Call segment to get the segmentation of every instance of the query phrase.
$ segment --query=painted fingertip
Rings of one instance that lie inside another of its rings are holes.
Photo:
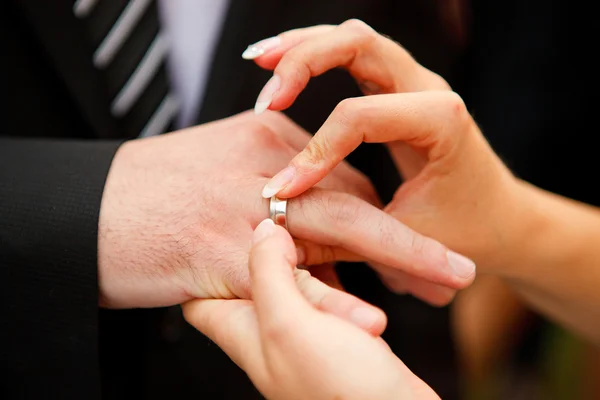
[[[276,48],[281,44],[281,39],[277,36],[264,39],[256,43],[249,45],[246,49],[242,54],[242,58],[247,60],[251,60],[255,59]]]
[[[280,192],[284,188],[292,182],[296,174],[296,170],[294,166],[289,166],[279,172],[274,176],[271,179],[264,187],[262,191],[262,197],[266,198],[270,198]]]
[[[263,88],[260,93],[255,104],[254,111],[257,116],[261,114],[268,109],[272,102],[274,94],[280,89],[281,81],[278,75],[273,75]]]

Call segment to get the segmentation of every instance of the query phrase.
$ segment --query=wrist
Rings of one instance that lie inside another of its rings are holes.
[[[505,278],[523,280],[534,271],[537,265],[548,265],[542,260],[553,257],[552,253],[556,250],[549,247],[553,242],[551,238],[555,231],[561,229],[557,226],[553,201],[550,194],[524,181],[516,180],[516,188],[512,201],[512,217],[507,222],[503,229],[505,241],[499,251],[498,257],[491,272]]]
[[[509,184],[504,186],[503,192],[499,194],[499,201],[495,208],[490,211],[496,216],[492,220],[496,238],[494,246],[482,256],[481,261],[477,264],[484,267],[484,272],[497,275],[511,275],[521,270],[521,266],[525,261],[532,239],[541,231],[547,229],[545,221],[539,219],[534,211],[539,195],[533,186],[511,175]]]
[[[131,308],[165,306],[182,302],[188,299],[184,291],[179,275],[175,273],[183,263],[174,234],[169,228],[168,212],[163,211],[168,207],[157,207],[170,202],[160,200],[161,189],[157,186],[154,171],[145,162],[146,144],[138,140],[125,143],[118,150],[110,167],[102,197],[98,227],[98,269],[99,303],[101,307],[112,308]]]
[[[515,232],[512,245],[513,251],[507,251],[510,255],[504,263],[504,267],[497,272],[505,277],[526,282],[537,282],[551,270],[556,275],[556,269],[567,268],[575,268],[579,265],[587,265],[594,256],[596,247],[595,242],[600,233],[600,215],[596,208],[543,190],[525,182],[521,182],[521,207],[520,216],[521,224],[513,228]]]

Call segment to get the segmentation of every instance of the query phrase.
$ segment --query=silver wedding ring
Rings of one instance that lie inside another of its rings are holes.
[[[287,230],[288,229],[287,224],[287,217],[286,213],[287,209],[287,199],[280,199],[276,196],[270,197],[270,218],[274,223],[283,227]]]

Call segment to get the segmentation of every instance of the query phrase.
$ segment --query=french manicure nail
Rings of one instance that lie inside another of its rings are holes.
[[[450,266],[456,275],[462,278],[469,278],[475,273],[476,267],[475,263],[471,260],[464,256],[450,250],[447,250],[447,256],[448,262]]]
[[[265,85],[261,91],[257,99],[254,110],[256,115],[262,114],[270,105],[272,101],[274,94],[279,90],[280,86],[280,79],[278,75],[273,75],[270,79]]]
[[[272,235],[275,227],[274,222],[270,219],[265,219],[257,226],[253,233],[252,238],[252,243],[255,244]]]
[[[350,315],[350,319],[354,324],[363,328],[369,328],[373,326],[377,322],[379,318],[379,314],[373,310],[365,307],[357,307],[351,311]]]
[[[292,166],[288,166],[275,175],[271,179],[265,186],[262,191],[262,196],[265,198],[270,198],[278,193],[286,186],[291,183],[294,178],[296,173],[296,169]]]
[[[251,60],[261,56],[267,52],[279,46],[281,42],[281,40],[278,36],[274,36],[260,41],[247,47],[247,49],[243,52],[242,57],[247,60]]]

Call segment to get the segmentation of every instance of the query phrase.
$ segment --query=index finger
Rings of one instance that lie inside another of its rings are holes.
[[[332,113],[303,150],[291,160],[289,166],[267,183],[266,188],[283,198],[294,197],[316,184],[321,180],[363,142],[378,143],[401,141],[423,152],[428,162],[434,162],[457,150],[473,122],[461,98],[455,92],[445,91],[427,91],[414,93],[392,94],[346,99],[339,103]],[[284,182],[281,177],[283,172],[287,178]]]

